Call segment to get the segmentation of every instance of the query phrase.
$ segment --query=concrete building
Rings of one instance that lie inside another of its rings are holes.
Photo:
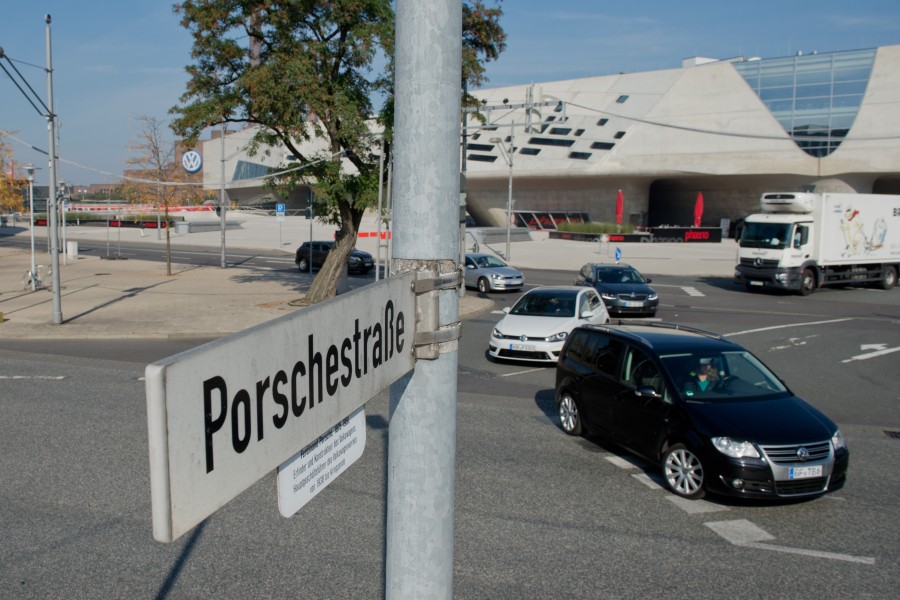
[[[699,191],[704,197],[703,226],[718,226],[722,218],[734,219],[756,211],[761,193],[776,190],[856,191],[862,193],[900,193],[900,46],[776,58],[688,59],[677,69],[596,77],[475,91],[482,104],[483,124],[469,114],[464,139],[468,210],[480,225],[504,226],[512,171],[513,208],[519,223],[527,222],[532,212],[585,213],[594,221],[614,222],[617,190],[624,191],[624,221],[637,225],[692,224],[694,202]],[[285,162],[283,151],[252,159],[239,152],[245,133],[226,136],[226,185],[230,195],[242,203],[257,201],[267,193],[246,174]],[[206,146],[205,185],[215,187],[222,173],[212,166],[220,151]]]

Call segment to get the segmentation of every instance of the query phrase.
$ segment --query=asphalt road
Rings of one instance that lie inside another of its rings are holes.
[[[899,290],[840,289],[819,291],[809,297],[747,293],[726,280],[660,277],[653,281],[661,295],[660,318],[727,333],[761,357],[798,393],[840,423],[852,454],[849,481],[841,491],[806,502],[747,503],[718,499],[684,503],[662,489],[655,468],[596,438],[570,438],[559,429],[553,409],[553,369],[530,364],[489,362],[484,356],[489,330],[518,294],[493,294],[494,308],[465,320],[459,355],[454,581],[456,598],[770,598],[893,597],[900,582],[900,548],[896,533],[900,518],[900,440],[887,432],[900,432],[900,399],[894,379],[900,354]],[[281,598],[371,598],[383,595],[386,437],[389,416],[387,399],[383,394],[366,404],[367,438],[364,456],[290,520],[278,516],[274,473],[265,477],[185,537],[167,546],[152,541],[143,368],[147,363],[193,344],[192,340],[146,342],[17,343],[0,345],[0,541],[0,597],[17,598]],[[571,283],[569,272],[527,271],[532,283]]]

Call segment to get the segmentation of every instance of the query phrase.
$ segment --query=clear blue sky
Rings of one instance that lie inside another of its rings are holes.
[[[502,24],[508,35],[508,48],[501,58],[488,66],[489,88],[617,73],[678,68],[683,58],[694,56],[725,58],[743,55],[770,58],[814,51],[825,52],[900,44],[900,3],[896,0],[759,0],[752,2],[646,0],[642,2],[595,0],[504,0]],[[91,169],[61,164],[62,179],[81,184],[100,183],[111,180],[97,170],[121,174],[136,132],[136,118],[146,115],[168,120],[168,109],[177,103],[186,81],[184,68],[190,61],[191,40],[171,9],[173,0],[4,0],[0,15],[0,43],[38,93],[46,100],[45,14],[51,13],[55,109],[60,118],[60,157]],[[0,129],[10,131],[30,145],[47,149],[47,125],[4,73],[0,71]],[[37,181],[46,182],[46,156],[11,140],[17,162],[31,162],[40,168]]]

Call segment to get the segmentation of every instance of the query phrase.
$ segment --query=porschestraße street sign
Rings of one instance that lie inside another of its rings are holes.
[[[414,368],[415,296],[412,287],[415,275],[410,271],[146,366],[146,384],[154,539],[163,543],[175,540],[361,407],[364,403]]]

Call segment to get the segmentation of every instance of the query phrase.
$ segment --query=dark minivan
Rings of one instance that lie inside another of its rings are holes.
[[[784,383],[755,356],[735,342],[712,332],[666,323],[619,324],[576,327],[568,337],[556,367],[556,403],[562,429],[572,436],[590,430],[661,466],[667,487],[680,497],[701,498],[706,491],[742,497],[789,498],[820,495],[843,486],[850,456],[839,428],[829,418],[790,391]]]

